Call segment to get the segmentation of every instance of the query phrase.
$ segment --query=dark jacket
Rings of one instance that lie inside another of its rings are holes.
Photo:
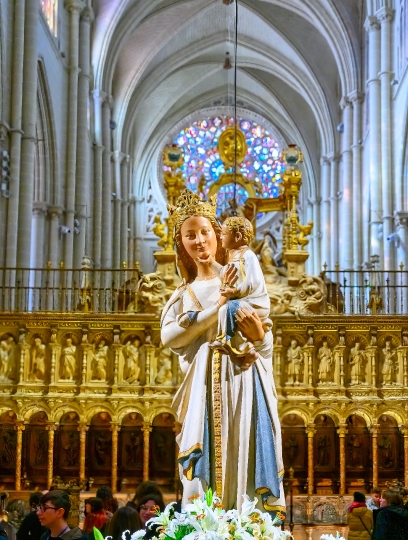
[[[82,531],[79,527],[73,527],[73,528],[66,532],[60,536],[58,537],[64,540],[89,540],[89,538],[87,534]],[[51,535],[49,530],[47,529],[45,533],[41,536],[41,540],[48,540],[48,539]]]
[[[24,518],[16,534],[17,540],[40,540],[41,536],[46,530],[46,528],[42,526],[40,522],[36,512],[32,511]]]
[[[374,512],[374,531],[372,536],[372,540],[408,540],[408,508],[393,506],[388,506],[375,511]]]

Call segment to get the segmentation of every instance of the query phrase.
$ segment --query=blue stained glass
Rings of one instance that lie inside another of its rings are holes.
[[[219,116],[205,118],[191,125],[183,130],[175,137],[174,142],[183,150],[185,163],[182,169],[182,173],[187,183],[187,188],[197,191],[200,178],[204,175],[204,192],[207,196],[212,184],[217,181],[225,169],[218,152],[218,141],[220,134],[228,127],[235,124],[232,117]],[[278,144],[267,130],[256,123],[240,117],[239,125],[245,136],[248,147],[248,151],[245,160],[241,166],[241,173],[249,179],[262,187],[262,197],[267,198],[277,197],[279,193],[279,184],[282,180],[283,165],[280,161],[281,151]],[[220,212],[229,206],[229,202],[234,196],[234,184],[229,184],[220,188],[217,195]],[[238,204],[243,204],[248,196],[248,192],[239,185],[236,186],[236,196]]]

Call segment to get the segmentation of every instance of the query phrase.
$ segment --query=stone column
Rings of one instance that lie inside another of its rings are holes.
[[[34,176],[34,170],[36,146],[37,93],[38,71],[38,41],[39,7],[37,2],[28,2],[25,5],[24,52],[23,77],[22,128],[23,134],[21,144],[21,162],[19,199],[17,241],[17,266],[26,268],[30,266],[30,254]],[[14,189],[12,184],[10,189]]]
[[[393,194],[392,190],[395,179],[392,166],[393,162],[392,157],[393,140],[392,133],[392,92],[391,81],[393,76],[392,67],[392,49],[393,45],[392,34],[392,26],[395,10],[384,6],[376,15],[380,23],[381,40],[380,71],[379,75],[381,87],[381,147],[382,151],[381,156],[382,160],[381,169],[382,176],[383,224],[384,266],[385,271],[395,269],[394,264],[394,255],[393,242],[386,240],[393,231],[393,218],[392,214],[393,200]]]
[[[53,477],[53,463],[54,441],[54,433],[58,427],[54,424],[47,424],[46,428],[48,432],[48,450],[47,473],[47,489],[51,488]]]
[[[313,255],[314,275],[318,275],[321,270],[321,239],[322,235],[321,228],[321,207],[322,197],[317,197],[312,202],[313,206],[312,210],[313,212],[314,232]]]
[[[102,142],[102,104],[107,95],[102,90],[97,89],[93,91],[94,113],[94,130],[95,144],[93,148],[94,154],[94,196],[93,219],[93,259],[95,268],[101,268],[101,252],[102,230],[102,158],[104,148]]]
[[[50,227],[49,240],[48,255],[48,259],[51,263],[51,268],[58,268],[58,247],[59,225],[59,217],[62,213],[62,207],[58,206],[49,206],[48,209],[48,213],[50,217]]]
[[[17,258],[17,240],[18,222],[20,179],[21,151],[22,125],[23,74],[24,56],[24,42],[25,0],[14,0],[14,13],[12,51],[11,96],[11,118],[10,141],[10,197],[7,208],[7,229],[6,252],[6,267],[12,268],[16,266]]]
[[[121,427],[112,422],[111,424],[112,438],[112,447],[111,480],[111,488],[114,494],[117,490],[117,473],[118,451],[118,433]]]
[[[353,224],[353,249],[354,269],[361,269],[363,262],[363,221],[362,182],[361,174],[362,168],[362,103],[364,98],[364,94],[356,91],[349,96],[353,106],[353,137],[352,150],[353,164],[352,168],[353,172],[352,176],[353,188],[352,212]]]
[[[321,190],[322,196],[321,219],[321,223],[320,230],[322,234],[321,245],[321,260],[322,264],[327,264],[330,268],[330,247],[332,242],[330,222],[330,161],[327,157],[323,156],[320,161],[321,167]]]
[[[149,452],[150,434],[152,431],[152,426],[148,422],[144,422],[142,427],[144,444],[143,459],[143,481],[149,481]]]
[[[22,457],[22,438],[25,427],[23,422],[16,422],[15,429],[17,430],[16,451],[16,465],[15,486],[15,490],[20,492],[21,488],[21,479]]]
[[[330,208],[330,223],[331,239],[335,238],[339,238],[338,230],[338,193],[339,189],[338,185],[339,157],[336,155],[330,155],[331,167],[330,192],[330,199],[331,203]],[[339,261],[339,257],[338,242],[332,241],[331,244],[331,252],[330,269],[334,270]]]
[[[78,99],[77,148],[76,171],[76,178],[75,201],[76,217],[79,221],[80,225],[80,234],[75,236],[74,253],[74,268],[80,268],[83,256],[86,254],[86,247],[87,225],[87,219],[91,210],[88,206],[91,200],[89,196],[90,190],[90,150],[88,130],[88,118],[90,78],[90,63],[91,25],[94,16],[92,8],[86,7],[81,14],[79,30],[79,64]]]
[[[102,159],[102,186],[99,188],[102,192],[102,217],[101,235],[102,239],[101,254],[101,268],[112,268],[112,202],[111,167],[111,131],[110,126],[111,116],[110,99],[105,99],[102,109],[102,138],[104,149]]]
[[[308,438],[308,495],[313,495],[314,491],[314,436],[316,432],[315,425],[313,424],[309,424],[306,429],[306,433]]]
[[[121,166],[122,197],[121,220],[121,230],[120,253],[120,263],[127,262],[130,266],[128,240],[130,236],[128,231],[129,227],[128,210],[129,212],[129,187],[128,183],[129,165],[130,156],[126,155],[122,161]]]
[[[114,210],[113,240],[113,247],[112,262],[113,268],[120,268],[122,262],[120,258],[121,248],[121,212],[123,199],[127,196],[122,192],[121,167],[121,163],[125,156],[122,152],[116,150],[113,154],[115,177],[115,187]]]
[[[353,269],[353,174],[352,147],[353,137],[353,112],[351,103],[348,98],[343,98],[340,105],[343,110],[343,119],[344,131],[342,135],[342,195],[340,229],[341,259],[341,268],[345,270]]]
[[[81,423],[78,428],[80,436],[80,444],[79,467],[79,479],[81,485],[85,480],[85,471],[86,449],[86,433],[89,428],[85,423]]]
[[[346,466],[345,443],[345,437],[347,433],[346,424],[339,424],[339,428],[337,432],[339,436],[339,442],[340,464],[340,495],[346,494]]]
[[[133,268],[136,260],[135,247],[135,209],[136,201],[134,196],[129,196],[129,220],[128,224],[130,229],[128,237],[128,267]]]
[[[30,267],[41,268],[44,266],[45,253],[44,252],[44,237],[45,217],[47,213],[47,205],[43,202],[33,202],[32,219],[32,232],[31,236]]]
[[[401,431],[403,435],[404,439],[404,487],[408,489],[408,426],[402,426]]]
[[[369,97],[369,109],[368,113],[370,130],[368,151],[370,156],[370,164],[367,179],[368,183],[363,186],[370,188],[370,254],[376,254],[380,256],[380,260],[382,260],[382,245],[378,238],[378,228],[382,221],[383,212],[382,201],[382,176],[381,157],[382,153],[381,142],[381,128],[380,124],[381,116],[381,92],[380,81],[378,77],[380,70],[380,26],[377,17],[370,16],[366,18],[365,28],[369,35],[368,68],[368,75],[367,86]]]
[[[378,486],[378,432],[379,424],[372,424],[370,428],[372,439],[372,449],[373,471],[373,487]]]
[[[68,93],[67,136],[66,171],[65,196],[65,225],[70,228],[71,233],[65,235],[64,242],[64,262],[66,268],[71,268],[73,263],[74,224],[75,206],[76,174],[77,144],[78,110],[78,81],[79,67],[78,63],[79,55],[79,17],[86,4],[81,0],[65,0],[64,6],[69,13],[69,30]]]

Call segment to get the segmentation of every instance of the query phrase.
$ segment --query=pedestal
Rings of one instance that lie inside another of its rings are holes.
[[[284,255],[284,259],[287,264],[288,274],[288,285],[296,287],[297,286],[302,275],[306,274],[305,267],[305,263],[309,256],[309,252],[305,250],[287,250]]]

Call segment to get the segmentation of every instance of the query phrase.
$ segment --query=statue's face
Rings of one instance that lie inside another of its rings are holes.
[[[66,342],[67,344],[67,346],[71,346],[72,344],[72,340],[71,338],[67,338]]]
[[[200,216],[193,216],[185,220],[181,228],[181,234],[182,242],[189,256],[195,261],[199,258],[203,260],[215,257],[217,249],[217,238],[211,223],[207,218]]]
[[[40,338],[35,338],[35,340],[34,341],[36,346],[39,347],[37,346],[41,345],[42,342]]]
[[[360,348],[360,344],[358,341],[355,345],[357,350]]]

